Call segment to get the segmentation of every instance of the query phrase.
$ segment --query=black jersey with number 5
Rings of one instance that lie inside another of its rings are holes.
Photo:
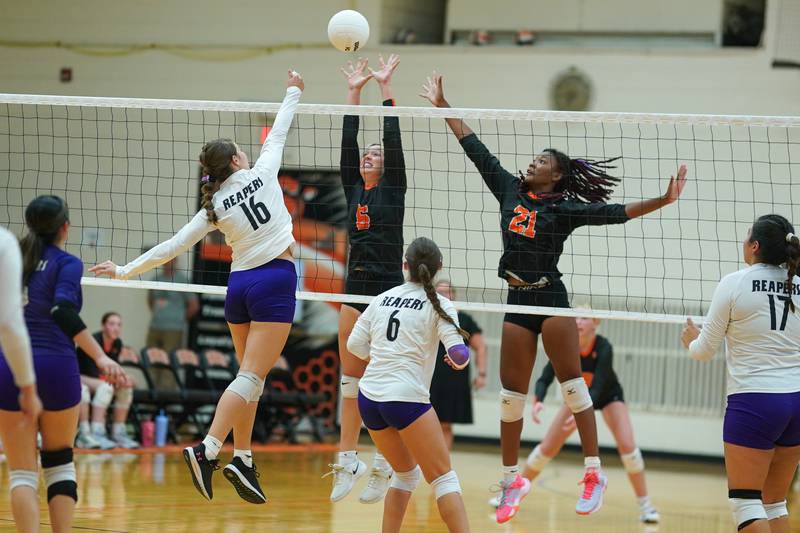
[[[350,247],[348,265],[348,272],[359,270],[379,274],[395,274],[402,271],[404,206],[407,187],[405,165],[398,117],[384,117],[383,148],[383,174],[377,185],[366,188],[359,169],[361,156],[358,144],[359,117],[348,115],[343,118],[342,142],[340,166],[342,182],[348,206],[348,231]],[[394,100],[383,101],[383,106],[394,106]]]
[[[537,283],[542,277],[561,278],[557,265],[566,239],[576,228],[586,225],[600,225],[624,223],[629,220],[623,204],[587,203],[569,199],[556,201],[542,199],[531,193],[524,193],[519,190],[520,179],[503,168],[498,160],[478,138],[474,133],[461,139],[461,144],[468,157],[472,160],[488,187],[500,203],[501,227],[503,238],[503,253],[500,262],[498,275],[505,279],[514,276],[528,283]]]

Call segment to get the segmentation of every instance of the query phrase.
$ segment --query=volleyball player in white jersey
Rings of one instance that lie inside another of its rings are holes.
[[[42,410],[42,403],[37,393],[30,338],[24,321],[22,297],[22,260],[19,245],[15,236],[5,228],[0,227],[0,303],[0,347],[13,376],[15,385],[19,388],[18,402],[23,416],[23,424],[34,427]],[[38,495],[36,491],[38,484],[38,472],[11,469],[9,485],[12,514],[20,532],[38,528]]]
[[[451,467],[447,445],[437,416],[430,403],[429,390],[440,340],[447,348],[446,361],[455,368],[464,369],[469,361],[469,350],[464,343],[464,333],[458,325],[456,312],[450,301],[437,295],[431,279],[442,267],[442,254],[432,240],[420,236],[410,244],[406,253],[404,266],[409,272],[409,281],[378,295],[358,319],[348,340],[347,347],[350,352],[369,362],[359,383],[358,404],[361,417],[375,443],[395,472],[384,502],[383,533],[399,531],[410,497],[420,478],[420,470],[434,490],[440,514],[450,531],[464,532],[469,528],[458,479]]]
[[[800,458],[800,319],[796,307],[800,302],[800,280],[797,276],[800,265],[800,243],[792,225],[783,216],[772,214],[757,218],[743,243],[743,255],[748,267],[723,277],[714,294],[708,314],[700,331],[689,318],[681,338],[692,358],[707,362],[714,356],[724,339],[726,346],[727,378],[727,406],[724,420],[723,435],[730,504],[738,531],[750,533],[789,533],[788,513],[785,499]]]
[[[127,265],[119,267],[109,261],[89,269],[94,273],[124,279],[144,272],[166,262],[187,250],[215,228],[221,230],[232,249],[233,257],[225,304],[225,313],[241,370],[220,398],[208,436],[198,446],[186,448],[183,453],[196,488],[209,501],[213,496],[211,478],[218,465],[217,455],[230,430],[234,435],[234,457],[223,473],[243,499],[251,503],[266,503],[266,497],[259,485],[250,450],[251,435],[256,412],[264,387],[264,379],[279,357],[287,339],[295,309],[296,273],[292,256],[292,221],[284,203],[282,191],[277,179],[285,141],[305,83],[297,72],[289,71],[286,94],[260,155],[251,170],[246,154],[231,140],[220,139],[206,143],[200,155],[207,183],[203,188],[203,209],[171,239],[158,245]]]

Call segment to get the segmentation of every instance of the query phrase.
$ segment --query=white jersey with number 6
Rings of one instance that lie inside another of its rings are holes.
[[[265,264],[279,256],[294,242],[291,217],[284,203],[282,190],[277,178],[286,139],[301,93],[298,87],[289,87],[269,134],[252,169],[240,169],[222,183],[212,200],[218,220],[216,227],[210,222],[204,209],[200,211],[174,237],[158,245],[128,264],[117,268],[117,277],[123,279],[139,274],[162,264],[187,250],[214,229],[220,229],[232,251],[231,271],[248,270]]]
[[[744,392],[781,393],[800,391],[800,278],[795,277],[791,287],[787,287],[787,270],[781,267],[762,264],[756,264],[723,277],[714,293],[709,311],[699,337],[689,345],[691,357],[700,360],[712,359],[722,341],[726,340],[727,384],[727,395]],[[791,297],[797,310],[792,312],[789,302]]]
[[[407,282],[377,296],[359,318],[348,340],[348,349],[357,356],[370,362],[359,384],[360,391],[368,398],[374,401],[399,401],[425,403],[429,402],[429,390],[440,340],[448,348],[464,342],[456,327],[440,317],[429,300],[421,283]],[[457,313],[451,302],[443,296],[439,296],[441,307],[458,324]]]

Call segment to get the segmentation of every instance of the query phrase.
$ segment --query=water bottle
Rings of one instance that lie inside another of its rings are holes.
[[[165,413],[163,408],[155,418],[155,445],[158,447],[163,447],[166,443],[167,432],[168,424],[168,418]]]
[[[141,438],[143,447],[152,447],[154,443],[155,429],[155,425],[154,421],[150,420],[145,420],[141,422]]]

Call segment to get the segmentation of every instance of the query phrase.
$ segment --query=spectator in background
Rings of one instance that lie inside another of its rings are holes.
[[[129,379],[118,381],[115,386],[100,378],[100,372],[92,358],[78,347],[77,352],[82,390],[79,419],[79,428],[75,445],[79,448],[97,448],[108,449],[119,447],[129,449],[138,448],[139,443],[129,437],[125,424],[133,397],[133,382]],[[122,324],[121,317],[117,312],[106,312],[101,319],[102,329],[92,335],[106,354],[114,361],[118,361],[123,345],[120,337]],[[107,437],[106,424],[107,411],[113,400],[113,422],[111,438]]]
[[[195,316],[199,309],[199,301],[195,294],[177,291],[157,290],[149,290],[148,295],[148,305],[152,312],[152,316],[147,339],[147,347],[159,347],[168,353],[185,346],[184,337],[187,322]],[[176,260],[174,259],[164,264],[156,273],[152,281],[158,281],[175,283],[188,284],[189,280],[185,274],[176,269]]]
[[[472,424],[473,420],[471,391],[473,387],[477,390],[485,386],[487,358],[487,348],[480,328],[471,316],[466,313],[458,311],[458,321],[462,329],[470,334],[469,346],[475,353],[475,376],[470,384],[469,371],[457,371],[444,362],[445,347],[440,343],[430,389],[430,399],[439,419],[448,448],[451,451],[454,437],[452,423]],[[455,290],[448,280],[440,280],[436,285],[436,291],[450,300],[455,299]]]

